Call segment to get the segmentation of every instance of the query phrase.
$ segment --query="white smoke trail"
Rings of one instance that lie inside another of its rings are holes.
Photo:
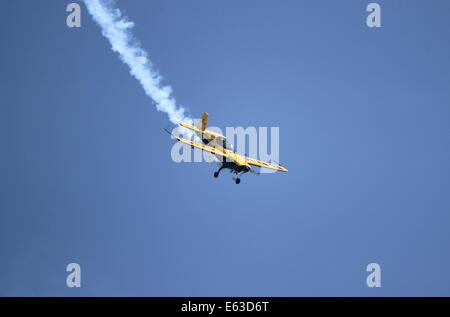
[[[170,121],[175,124],[182,122],[192,124],[193,120],[188,116],[185,115],[185,110],[181,107],[177,106],[175,99],[171,96],[172,90],[170,86],[162,86],[159,74],[153,69],[153,65],[149,60],[145,51],[136,42],[131,31],[134,23],[125,18],[119,9],[113,7],[112,1],[96,0],[84,0],[87,8],[94,21],[102,28],[102,33],[109,41],[113,51],[117,52],[121,60],[129,66],[131,74],[140,82],[146,93],[155,102],[157,110],[167,113]]]

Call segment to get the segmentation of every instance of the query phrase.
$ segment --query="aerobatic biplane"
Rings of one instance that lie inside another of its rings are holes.
[[[214,177],[218,177],[222,169],[228,169],[236,175],[234,179],[236,184],[240,184],[240,176],[245,173],[250,172],[257,173],[252,170],[252,166],[258,166],[264,168],[272,169],[280,171],[287,172],[288,170],[280,165],[278,165],[262,161],[238,154],[231,147],[226,141],[226,137],[212,131],[206,129],[208,122],[208,113],[204,113],[196,126],[188,125],[190,124],[180,123],[180,126],[194,131],[203,143],[198,143],[193,140],[190,140],[175,136],[172,136],[180,142],[190,145],[192,148],[196,147],[212,154],[220,161],[220,168],[214,173]]]

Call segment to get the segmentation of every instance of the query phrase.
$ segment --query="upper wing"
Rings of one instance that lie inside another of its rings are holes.
[[[218,133],[208,130],[201,130],[198,128],[194,126],[188,124],[182,123],[180,123],[180,127],[181,126],[194,131],[200,134],[204,135],[208,135],[212,137],[213,138],[221,137],[225,139],[226,137]]]
[[[226,158],[227,156],[228,158],[228,154],[223,152],[222,150],[206,145],[198,143],[193,141],[178,137],[175,137],[177,140],[183,143],[199,148],[203,150],[211,153],[217,155],[219,155]]]
[[[279,165],[274,164],[266,162],[251,158],[247,157],[244,157],[246,161],[248,164],[262,167],[266,168],[273,169],[285,172],[289,171],[287,169]]]

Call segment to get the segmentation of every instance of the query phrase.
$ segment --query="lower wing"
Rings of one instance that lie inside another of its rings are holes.
[[[244,157],[246,162],[251,165],[253,165],[271,169],[287,172],[288,170],[282,166],[262,161],[247,157]]]
[[[181,142],[201,149],[210,153],[224,157],[228,157],[228,154],[223,152],[222,150],[206,145],[198,143],[193,141],[178,137],[175,137],[177,140]]]
[[[188,145],[196,147],[213,154],[221,156],[235,162],[236,164],[241,165],[253,165],[276,170],[287,172],[288,170],[280,165],[278,165],[258,160],[244,156],[234,153],[227,153],[228,150],[217,149],[217,148],[210,146],[198,143],[193,141],[178,137],[174,137],[179,141]]]

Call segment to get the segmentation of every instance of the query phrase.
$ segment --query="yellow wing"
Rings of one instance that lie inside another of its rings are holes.
[[[199,148],[203,150],[211,153],[217,155],[219,155],[226,158],[227,156],[228,158],[228,154],[223,152],[222,150],[206,145],[198,143],[193,141],[178,137],[175,137],[177,140],[183,143]]]
[[[262,167],[281,171],[285,172],[289,171],[287,169],[279,165],[269,163],[244,156],[233,152],[227,149],[217,149],[217,148],[202,144],[193,141],[178,137],[174,137],[179,141],[188,145],[196,147],[213,154],[221,156],[228,159],[230,161],[234,161],[238,165],[246,165],[250,167],[249,165],[253,165]]]
[[[262,167],[266,168],[273,169],[285,172],[289,171],[287,169],[279,165],[274,164],[266,162],[251,158],[247,157],[244,157],[245,160],[248,164]]]
[[[194,131],[200,134],[204,135],[208,135],[214,138],[220,137],[225,139],[226,137],[222,135],[209,130],[202,130],[194,126],[183,123],[180,123],[180,127],[181,126]]]

